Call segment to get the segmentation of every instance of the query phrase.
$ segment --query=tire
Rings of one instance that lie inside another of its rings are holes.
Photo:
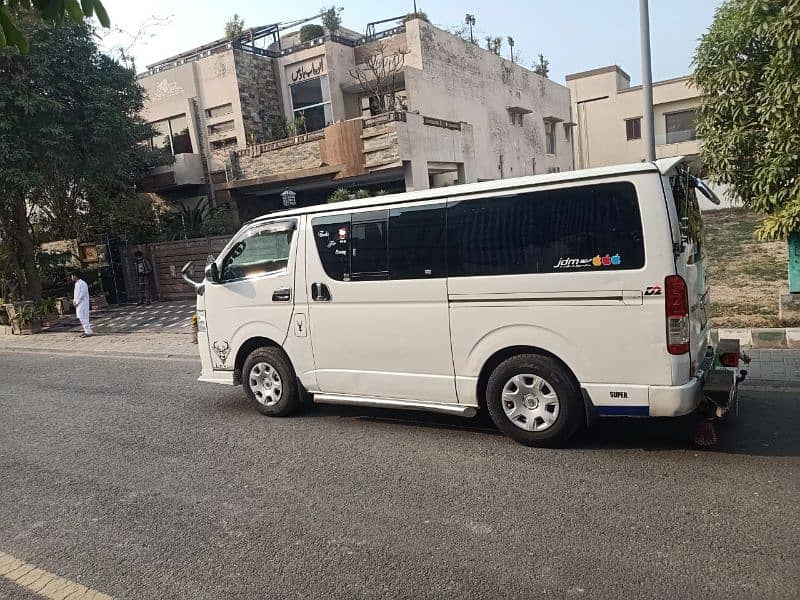
[[[294,371],[288,359],[280,349],[269,347],[261,347],[251,352],[244,363],[242,371],[242,384],[246,395],[260,412],[266,415],[276,417],[288,416],[297,410],[302,402]]]
[[[572,374],[553,358],[535,354],[525,354],[509,358],[496,367],[488,379],[486,393],[486,403],[491,417],[498,429],[517,442],[527,446],[556,447],[564,444],[578,431],[585,420],[585,411],[579,387]]]

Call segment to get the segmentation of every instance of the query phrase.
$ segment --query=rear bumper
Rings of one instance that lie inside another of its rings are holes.
[[[649,412],[652,417],[669,417],[685,415],[694,412],[703,402],[705,398],[705,386],[710,374],[714,373],[713,368],[715,356],[715,347],[709,346],[702,362],[695,375],[685,384],[678,386],[649,386]],[[735,388],[739,381],[731,374],[730,378],[734,387],[732,391],[735,395]]]
[[[685,415],[695,411],[703,400],[703,388],[704,378],[696,375],[687,383],[681,386],[649,386],[649,416],[656,417],[667,417]]]

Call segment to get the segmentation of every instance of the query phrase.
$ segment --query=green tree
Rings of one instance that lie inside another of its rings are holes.
[[[322,20],[323,26],[327,29],[330,34],[335,34],[341,28],[341,13],[344,9],[341,7],[336,7],[335,5],[328,8],[324,8],[320,10],[320,15]]]
[[[24,33],[32,42],[29,54],[22,55],[14,49],[0,50],[0,173],[0,242],[13,258],[12,268],[22,277],[26,294],[35,299],[41,295],[41,281],[36,262],[38,235],[44,234],[50,237],[83,237],[90,234],[90,225],[102,229],[120,205],[134,197],[136,178],[144,172],[152,155],[140,142],[152,135],[152,129],[137,116],[143,105],[143,89],[135,82],[135,73],[98,51],[89,25],[68,22],[55,26],[37,19],[21,23]]]
[[[15,46],[23,53],[28,51],[28,38],[20,27],[17,17],[20,11],[32,12],[44,21],[53,24],[60,25],[67,14],[74,22],[80,22],[84,19],[96,15],[101,24],[105,27],[110,27],[110,20],[101,0],[46,0],[0,0],[0,47]]]
[[[233,40],[244,32],[245,20],[235,13],[225,24],[224,31],[225,35],[228,39]]]
[[[476,18],[474,14],[467,13],[465,16],[465,23],[469,28],[469,36],[471,44],[476,42],[473,35],[473,28],[476,23]]]
[[[732,192],[745,206],[768,215],[755,234],[762,239],[782,239],[800,230],[800,0],[730,0],[718,8],[708,32],[702,36],[694,57],[693,83],[703,93],[696,123],[697,134],[702,140],[702,154],[704,165],[712,180],[729,185]]]
[[[323,26],[316,24],[306,24],[301,27],[299,32],[300,42],[302,43],[325,36],[325,30]]]
[[[534,72],[543,77],[548,78],[549,72],[549,62],[541,53],[538,55],[539,61],[533,64],[533,68]]]

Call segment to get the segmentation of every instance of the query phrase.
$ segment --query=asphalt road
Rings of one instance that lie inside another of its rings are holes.
[[[197,364],[186,361],[0,353],[0,551],[112,595],[130,598],[725,598],[798,598],[800,587],[800,389],[750,389],[744,393],[739,417],[720,432],[722,440],[716,451],[700,451],[690,444],[691,423],[684,420],[603,422],[572,448],[556,450],[526,449],[499,435],[487,421],[339,407],[314,407],[291,419],[268,419],[249,407],[240,390],[195,382]],[[36,598],[0,577],[0,598]]]

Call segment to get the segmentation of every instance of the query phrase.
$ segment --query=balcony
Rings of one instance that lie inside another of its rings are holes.
[[[172,164],[155,167],[149,170],[142,182],[142,191],[151,192],[158,192],[193,185],[202,185],[206,183],[201,155],[192,153],[176,154]]]
[[[413,168],[416,180],[412,183],[406,176],[407,186],[416,189],[428,187],[428,174],[456,173],[459,179],[470,178],[474,168],[474,146],[471,125],[407,112],[390,112],[373,117],[353,119],[332,124],[322,130],[263,144],[253,145],[230,153],[229,181],[217,185],[217,189],[236,189],[275,185],[302,179],[321,179],[335,181],[355,177],[394,173],[403,179],[405,170]]]

